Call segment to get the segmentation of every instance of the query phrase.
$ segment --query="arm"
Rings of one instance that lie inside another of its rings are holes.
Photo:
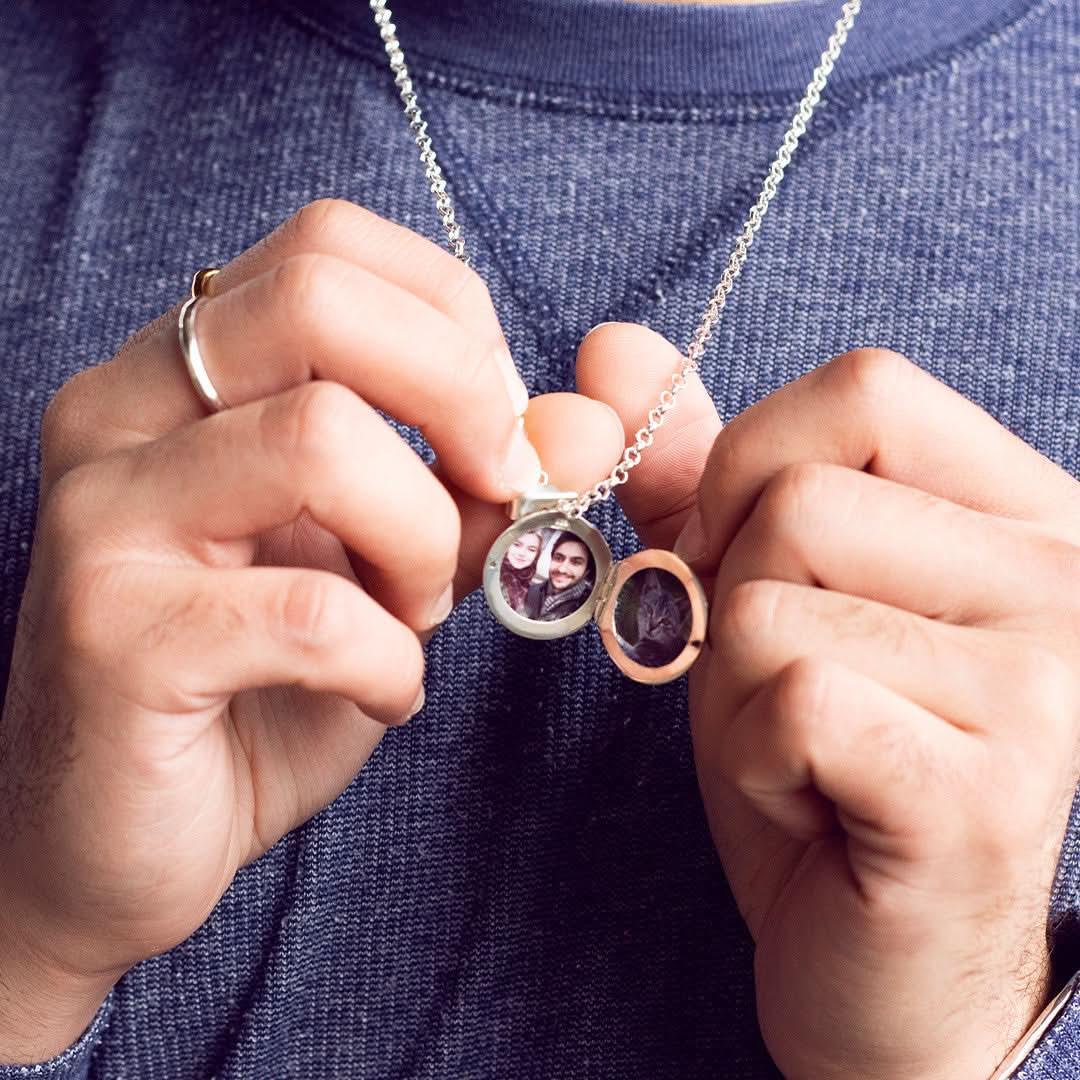
[[[133,965],[186,939],[206,918],[240,869],[340,794],[364,764],[388,724],[402,723],[417,710],[424,668],[422,641],[450,612],[453,598],[475,588],[485,551],[506,522],[502,504],[539,474],[534,438],[561,482],[585,487],[606,471],[620,450],[614,422],[603,406],[574,397],[539,412],[525,435],[517,417],[526,398],[481,279],[435,245],[349,203],[315,203],[223,269],[198,309],[198,341],[215,384],[231,408],[208,417],[183,369],[174,311],[137,334],[111,361],[77,375],[53,398],[43,423],[40,509],[0,733],[0,1064],[62,1056],[52,1070],[76,1070],[108,1019],[108,989]],[[431,471],[378,412],[422,426],[440,458]]]
[[[986,1080],[1020,1041],[1055,991],[1046,931],[1051,890],[1077,778],[1080,710],[1080,485],[969,402],[895,354],[865,349],[824,365],[753,406],[716,435],[706,463],[692,434],[665,427],[653,452],[674,474],[668,513],[653,517],[637,498],[649,464],[634,472],[619,497],[647,543],[676,547],[713,586],[709,645],[690,677],[691,726],[699,781],[714,841],[754,940],[759,1022],[772,1056],[790,1080]],[[597,397],[617,378],[603,354],[663,356],[671,347],[631,327],[608,327],[579,360]],[[1030,1058],[1071,1077],[1067,1035],[1076,1011],[1070,1006]],[[620,410],[629,431],[641,405],[627,399]],[[695,490],[698,515],[686,513]]]

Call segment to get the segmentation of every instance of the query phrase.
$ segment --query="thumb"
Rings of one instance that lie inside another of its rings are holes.
[[[664,419],[664,425],[655,433],[653,445],[643,452],[641,462],[631,471],[627,483],[617,489],[620,503],[646,545],[671,548],[693,506],[709,452],[723,424],[698,375],[691,373],[675,407]],[[608,403],[620,417],[628,446],[635,440],[636,432],[647,424],[649,412],[656,404],[682,359],[677,349],[663,337],[642,325],[610,322],[594,329],[581,341],[577,364],[577,383],[581,394]]]
[[[524,420],[526,433],[536,450],[552,485],[567,491],[584,491],[608,474],[619,459],[623,446],[621,420],[609,406],[575,393],[552,393],[531,399]],[[457,502],[461,516],[461,539],[458,568],[455,580],[455,599],[459,599],[480,585],[485,557],[495,539],[510,523],[505,506],[482,501],[464,492],[448,481],[436,461],[435,471]]]

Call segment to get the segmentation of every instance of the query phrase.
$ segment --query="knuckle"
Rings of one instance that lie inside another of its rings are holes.
[[[835,684],[834,669],[831,665],[813,657],[803,657],[790,662],[775,678],[772,694],[772,704],[778,727],[789,746],[804,749],[809,747],[816,726],[826,719],[830,708]]]
[[[66,472],[51,488],[42,505],[40,516],[40,532],[43,539],[66,558],[70,550],[86,546],[92,534],[91,526],[101,505],[100,486],[97,481],[98,467],[93,464],[83,464]]]
[[[241,614],[220,597],[195,592],[162,597],[152,608],[147,610],[145,622],[133,632],[131,647],[132,657],[144,657],[168,651],[193,627],[203,628],[213,626],[219,632],[233,632]]]
[[[60,458],[70,456],[74,448],[84,443],[93,426],[88,413],[87,402],[95,399],[94,385],[98,380],[97,370],[92,368],[78,372],[62,385],[49,401],[42,417],[41,440],[43,466],[48,472]]]
[[[407,712],[415,700],[423,683],[425,664],[423,650],[417,636],[403,627],[399,633],[385,636],[387,651],[385,658],[386,669],[396,690],[395,708],[403,715]]]
[[[77,413],[77,404],[79,393],[75,385],[84,373],[80,372],[61,386],[52,397],[46,407],[42,420],[42,444],[46,447],[65,438],[72,427]]]
[[[733,588],[719,607],[713,634],[713,648],[728,658],[743,656],[753,652],[762,638],[767,636],[775,622],[782,591],[782,583],[766,580],[754,580],[740,583]]]
[[[1016,649],[1011,660],[1011,676],[1021,695],[1019,711],[1022,722],[1033,727],[1033,734],[1045,745],[1052,744],[1059,748],[1076,741],[1075,717],[1078,704],[1075,671],[1065,659],[1046,649],[1032,645]]]
[[[835,380],[843,398],[850,398],[864,407],[879,407],[892,401],[895,397],[899,384],[912,373],[915,365],[901,354],[889,350],[876,348],[863,348],[846,353],[829,362],[824,368],[826,379]]]
[[[1048,579],[1050,596],[1064,602],[1065,610],[1075,616],[1078,639],[1075,644],[1080,645],[1080,544],[1057,536],[1045,536],[1038,539],[1033,560],[1034,565],[1045,567]]]
[[[783,468],[768,482],[759,499],[756,515],[767,534],[800,539],[805,537],[807,526],[820,516],[822,503],[826,496],[826,490],[835,471],[829,466],[818,463],[797,463]]]
[[[724,490],[727,478],[745,473],[743,461],[743,441],[732,436],[740,419],[736,417],[718,433],[711,447],[704,472],[703,482],[707,482],[712,490],[719,491]]]
[[[338,260],[329,256],[306,253],[287,257],[271,272],[270,300],[276,310],[283,312],[299,340],[311,339],[317,342],[322,338],[327,321],[329,309],[333,307],[343,272]]]
[[[346,630],[347,618],[343,597],[332,575],[308,572],[293,577],[277,597],[276,610],[272,612],[273,634],[288,646],[304,653],[320,654],[340,643]]]
[[[313,381],[291,391],[280,407],[273,402],[263,415],[261,437],[265,451],[281,455],[304,476],[319,475],[327,469],[333,469],[341,454],[350,429],[350,417],[355,418],[356,398],[347,388],[329,381]]]
[[[436,284],[437,306],[455,316],[467,325],[475,323],[480,317],[494,315],[494,309],[488,288],[476,271],[453,258],[441,271]],[[440,251],[440,256],[447,253]]]
[[[944,763],[931,751],[923,740],[913,737],[909,729],[887,717],[869,718],[858,734],[860,747],[869,759],[879,762],[880,771],[888,788],[913,794],[919,803],[935,797],[935,793],[958,786],[951,774],[951,766]]]
[[[829,664],[810,658],[799,658],[781,669],[770,681],[763,692],[761,730],[755,730],[752,737],[757,744],[769,747],[767,757],[790,761],[813,761],[817,733],[828,709],[833,682]],[[721,758],[727,763],[721,765],[732,782],[748,795],[760,787],[762,774],[759,753],[745,754],[746,727],[742,724],[743,730],[737,737],[732,730],[729,735],[737,740],[727,747]]]
[[[437,484],[426,508],[425,534],[432,537],[440,565],[448,581],[452,578],[457,568],[462,534],[462,522],[460,509],[453,498],[442,484]]]
[[[969,830],[973,849],[985,860],[1001,866],[1015,865],[1019,852],[1031,852],[1045,840],[1049,818],[1053,816],[1059,793],[1053,774],[1054,760],[1036,761],[1030,747],[1015,744],[1002,750],[988,751],[981,765],[982,782],[991,784],[995,798],[987,798],[976,793]]]
[[[506,396],[500,376],[496,370],[493,353],[470,335],[462,335],[457,345],[451,368],[455,391],[461,400],[470,403],[469,408],[474,414],[476,401],[489,402],[494,394],[502,401]],[[510,411],[508,402],[505,410],[509,419]]]
[[[1009,671],[1009,688],[1001,695],[1000,706],[1010,718],[983,741],[977,775],[981,778],[975,798],[974,841],[983,858],[1003,865],[1015,862],[1017,851],[1031,850],[1032,840],[1046,837],[1047,823],[1058,814],[1063,797],[1067,802],[1074,790],[1079,746],[1076,725],[1078,702],[1075,674],[1065,660],[1043,649],[1028,644],[1010,647],[1004,662]],[[980,796],[989,787],[996,793],[992,800]]]
[[[354,228],[358,217],[363,217],[371,213],[343,199],[331,198],[320,198],[304,206],[286,222],[285,229],[296,251],[320,251],[331,245],[334,238]]]

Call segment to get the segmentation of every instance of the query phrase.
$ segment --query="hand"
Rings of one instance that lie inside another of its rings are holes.
[[[1042,1008],[1051,991],[1046,935],[1048,898],[1076,780],[1080,697],[1080,485],[960,396],[895,354],[865,350],[842,357],[784,388],[738,417],[716,439],[700,485],[698,521],[681,540],[700,574],[714,576],[709,649],[691,673],[692,728],[699,781],[714,839],[733,891],[757,944],[758,1013],[766,1043],[785,1076],[818,1080],[985,1080]],[[665,455],[681,464],[666,507],[650,506],[629,483],[627,505],[650,543],[670,543],[681,524],[696,453],[719,424],[696,399],[690,417],[674,412],[648,467]],[[672,350],[612,327],[606,352],[619,351],[625,384],[635,348],[666,369]],[[607,398],[629,419],[636,411],[608,396],[609,375],[581,380],[588,393]]]
[[[528,396],[514,369],[486,290],[477,276],[436,246],[349,203],[316,202],[222,270],[198,312],[198,338],[212,377],[230,409],[207,418],[186,377],[177,344],[175,310],[135,336],[112,361],[76,376],[56,397],[45,415],[40,513],[0,735],[0,866],[19,870],[0,874],[0,1062],[46,1058],[78,1037],[116,978],[131,964],[183,941],[205,918],[239,869],[338,795],[356,775],[388,724],[401,722],[419,707],[424,662],[420,639],[450,613],[452,580],[459,596],[475,587],[483,554],[506,520],[501,504],[538,474],[537,453],[517,429]],[[608,408],[574,395],[556,395],[531,403],[527,431],[556,482],[585,487],[609,470],[621,449],[621,426]],[[440,460],[432,473],[375,410],[423,428]]]

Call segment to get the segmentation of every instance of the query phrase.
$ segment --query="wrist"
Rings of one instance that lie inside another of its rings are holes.
[[[42,961],[42,951],[6,917],[7,913],[0,909],[0,1065],[37,1063],[49,1060],[75,1044],[91,1024],[114,984],[116,976],[86,974],[64,969],[62,965]]]
[[[864,1004],[876,987],[883,993],[869,1017],[876,1022],[869,1027],[859,1009],[850,1009],[851,997],[844,997],[845,1009],[830,1016],[826,1006],[815,1015],[830,1018],[823,1038],[813,1045],[804,1042],[798,1057],[788,1053],[780,1060],[769,1039],[765,1040],[783,1072],[794,1080],[865,1080],[870,1074],[883,1080],[1009,1080],[1011,1071],[1000,1074],[994,1071],[1006,1061],[1021,1061],[1031,1047],[1028,1037],[1061,983],[1052,976],[1048,956],[1045,963],[1029,960],[1030,969],[1021,980],[1012,972],[989,977],[982,971],[976,981],[952,980],[948,989],[914,995],[895,979],[872,977],[869,991],[857,999]]]

